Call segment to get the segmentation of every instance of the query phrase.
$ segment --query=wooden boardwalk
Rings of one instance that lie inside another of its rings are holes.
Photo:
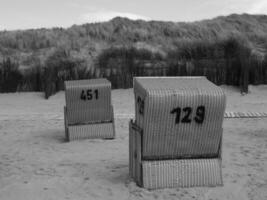
[[[225,118],[262,118],[267,117],[267,112],[225,112],[224,117]]]

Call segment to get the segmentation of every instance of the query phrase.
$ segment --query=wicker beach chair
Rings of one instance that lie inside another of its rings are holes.
[[[130,176],[136,181],[138,185],[151,189],[170,187],[211,186],[222,185],[221,162],[222,124],[225,110],[226,98],[221,88],[218,87],[203,77],[136,77],[134,81],[135,107],[135,113],[136,119],[130,121],[129,129]]]
[[[65,93],[66,105],[64,108],[65,128],[65,132],[67,140],[87,139],[92,138],[104,138],[111,139],[115,137],[114,118],[113,108],[111,102],[111,84],[108,80],[104,79],[92,79],[86,80],[65,81]]]

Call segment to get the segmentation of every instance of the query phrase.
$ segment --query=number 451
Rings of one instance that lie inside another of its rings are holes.
[[[96,99],[98,99],[98,91],[97,89],[95,90],[90,89],[86,90],[82,90],[81,94],[80,95],[80,99],[85,101],[87,100],[91,100],[95,98]]]
[[[191,107],[187,107],[183,108],[178,107],[171,110],[171,114],[176,114],[176,116],[175,123],[178,124],[181,122],[182,123],[191,123],[192,121],[191,116],[192,112],[192,108]],[[205,107],[203,106],[198,106],[196,110],[196,112],[194,118],[193,118],[196,123],[201,124],[203,123],[205,116]],[[184,115],[183,116],[181,120],[181,114],[182,110]]]

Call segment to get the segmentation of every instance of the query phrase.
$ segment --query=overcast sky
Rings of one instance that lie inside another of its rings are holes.
[[[68,27],[74,24],[81,24],[89,22],[94,22],[107,21],[114,17],[119,16],[127,17],[133,19],[155,20],[170,21],[193,21],[211,18],[221,15],[227,15],[235,13],[267,14],[267,0],[0,0],[0,30],[9,30],[35,28],[46,27],[46,28],[55,27]]]

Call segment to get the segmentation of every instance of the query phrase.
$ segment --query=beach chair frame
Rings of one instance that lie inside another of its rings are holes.
[[[113,106],[111,104],[111,83],[106,79],[92,79],[88,80],[66,81],[65,84],[65,91],[66,105],[64,108],[64,113],[65,135],[67,141],[86,139],[93,139],[98,138],[107,139],[111,139],[115,138],[115,127]],[[100,93],[102,95],[99,97]]]
[[[188,129],[195,132],[188,132],[185,128],[165,126],[163,130],[158,119],[174,119],[168,116],[161,117],[160,114],[164,115],[165,111],[161,112],[158,106],[170,108],[169,103],[174,101],[172,92],[177,88],[172,88],[168,91],[163,90],[159,91],[152,86],[152,90],[146,89],[147,85],[142,85],[142,81],[138,82],[134,79],[135,107],[135,115],[136,119],[129,122],[129,169],[130,177],[136,182],[138,186],[150,189],[154,189],[174,187],[213,186],[219,186],[223,184],[222,177],[222,158],[221,154],[223,129],[222,124],[226,101],[225,96],[222,90],[210,82],[204,77],[182,77],[182,81],[186,79],[203,83],[205,87],[210,87],[216,94],[209,95],[206,90],[202,93],[197,90],[198,94],[209,98],[207,106],[212,107],[218,107],[219,111],[209,113],[208,119],[217,119],[217,124],[205,124],[206,129],[199,131],[197,126]],[[201,102],[205,101],[189,91],[184,91],[183,95],[189,95],[190,98],[183,98],[186,100],[181,103],[187,104],[187,99],[196,106],[199,98]],[[162,99],[166,95],[167,103],[161,101],[160,105],[154,98]],[[166,135],[179,143],[173,142],[168,146],[170,140],[164,138]],[[159,80],[168,79],[176,79],[181,77],[173,77],[164,78],[160,77]],[[156,79],[159,77],[141,77],[141,79]],[[179,140],[184,138],[186,132],[187,141]],[[185,145],[191,146],[184,149]],[[200,136],[195,134],[196,133],[201,133]],[[197,144],[199,139],[201,145]],[[177,95],[182,95],[179,91]],[[159,109],[155,113],[154,109]],[[210,139],[207,143],[205,139]],[[174,134],[171,130],[175,130]],[[154,119],[157,123],[153,122]],[[180,146],[184,147],[179,149]]]

